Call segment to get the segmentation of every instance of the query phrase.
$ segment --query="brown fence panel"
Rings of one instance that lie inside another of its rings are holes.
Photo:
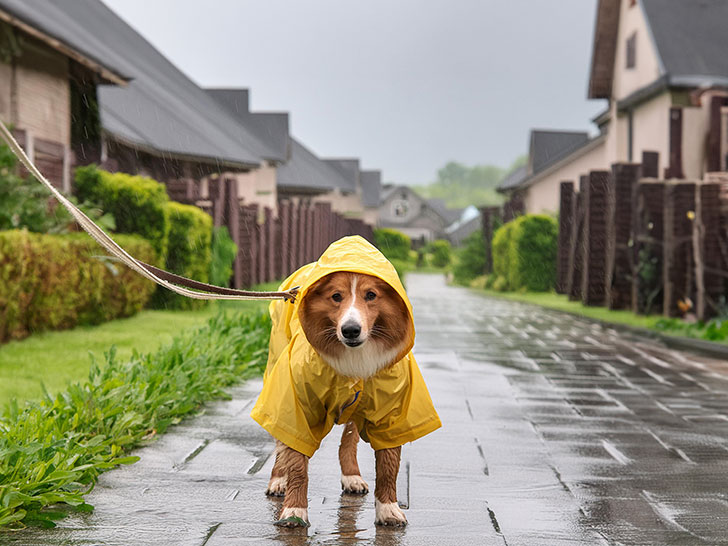
[[[721,238],[725,241],[725,236],[721,237],[720,223],[720,185],[713,183],[696,184],[696,206],[694,226],[694,246],[698,248],[695,254],[697,292],[696,313],[699,319],[703,320],[716,315],[719,310],[720,299],[724,294],[724,277],[722,269]]]
[[[582,275],[582,301],[584,305],[605,305],[605,278],[607,235],[607,202],[610,173],[606,171],[592,171],[588,177],[587,192],[585,197],[584,248],[584,255]]]
[[[685,302],[694,298],[694,286],[693,277],[694,273],[692,239],[693,233],[693,222],[690,215],[695,210],[695,184],[688,182],[683,183],[669,183],[665,185],[664,208],[663,276],[664,281],[663,312],[666,316],[678,316],[682,314],[678,306],[679,301]]]
[[[572,235],[574,188],[573,182],[561,182],[560,189],[559,228],[557,262],[557,275],[556,292],[562,294],[566,293],[567,279],[569,264],[569,249]],[[485,274],[492,273],[492,243],[493,229],[491,212],[493,207],[484,207],[481,212],[486,251],[486,259]]]
[[[567,293],[571,300],[581,300],[582,277],[584,253],[583,247],[584,235],[585,205],[585,190],[588,178],[585,176],[580,176],[580,191],[576,196],[574,203],[574,221],[572,225],[572,231],[571,242],[569,250],[569,275],[567,279]]]
[[[657,309],[662,309],[663,288],[662,267],[662,247],[664,236],[664,195],[665,183],[661,181],[641,180],[637,186],[636,212],[633,216],[634,250],[635,275],[633,277],[633,311],[639,313],[648,313]]]
[[[632,227],[633,201],[636,185],[641,175],[641,166],[637,164],[614,164],[612,168],[612,182],[609,192],[607,263],[606,272],[606,299],[609,309],[629,309],[632,305],[632,281],[633,273],[632,252],[630,245],[632,238]]]
[[[257,205],[240,206],[240,241],[238,253],[238,260],[240,261],[241,275],[241,282],[243,287],[249,287],[258,283],[258,226],[257,222],[258,210]]]

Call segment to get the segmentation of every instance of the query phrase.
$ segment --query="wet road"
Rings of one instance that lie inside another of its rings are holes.
[[[271,465],[272,440],[247,416],[261,385],[255,380],[234,390],[234,400],[212,404],[203,415],[184,423],[139,452],[140,463],[104,474],[88,501],[97,506],[94,514],[70,516],[56,530],[0,534],[0,543],[21,544],[189,545],[280,544],[370,544],[393,545],[705,544],[728,543],[728,363],[666,349],[651,341],[613,331],[588,321],[521,304],[489,299],[462,288],[447,287],[439,276],[411,275],[408,280],[418,333],[416,353],[443,422],[444,428],[404,448],[398,492],[410,523],[406,530],[374,528],[373,493],[363,498],[340,495],[337,456],[337,428],[310,462],[310,529],[284,530],[271,525],[282,502],[263,495]],[[372,450],[361,444],[360,462],[365,480],[375,483]]]

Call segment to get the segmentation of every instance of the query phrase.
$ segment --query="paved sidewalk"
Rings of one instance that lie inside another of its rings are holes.
[[[443,422],[442,429],[404,448],[399,493],[411,525],[404,529],[375,529],[372,492],[364,498],[340,495],[337,455],[338,426],[310,463],[310,529],[284,530],[272,525],[282,501],[263,496],[271,464],[272,439],[247,416],[261,386],[256,380],[234,390],[232,401],[211,404],[203,415],[184,423],[139,452],[140,463],[104,474],[89,500],[97,508],[93,514],[70,516],[55,530],[29,530],[0,537],[11,544],[204,545],[265,544],[370,544],[393,545],[707,544],[728,543],[728,363],[666,349],[651,341],[613,331],[588,321],[518,303],[489,299],[465,289],[449,287],[438,276],[412,275],[407,279],[418,330],[416,354]],[[373,451],[360,444],[360,461],[364,478],[374,486]]]

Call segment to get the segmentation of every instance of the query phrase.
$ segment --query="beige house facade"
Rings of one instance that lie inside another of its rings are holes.
[[[707,172],[727,170],[728,111],[728,33],[714,21],[728,21],[728,2],[686,2],[678,0],[599,0],[594,37],[588,98],[598,100],[607,100],[607,108],[593,120],[599,132],[537,171],[526,172],[518,181],[501,184],[501,191],[522,201],[525,213],[558,213],[560,181],[572,181],[578,187],[579,177],[591,171],[609,169],[614,162],[641,163],[644,151],[658,153],[657,175],[661,178],[702,179]]]

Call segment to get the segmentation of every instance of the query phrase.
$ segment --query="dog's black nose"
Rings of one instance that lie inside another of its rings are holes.
[[[351,322],[342,325],[341,331],[344,338],[349,339],[354,339],[358,338],[361,332],[361,327],[358,323]]]

